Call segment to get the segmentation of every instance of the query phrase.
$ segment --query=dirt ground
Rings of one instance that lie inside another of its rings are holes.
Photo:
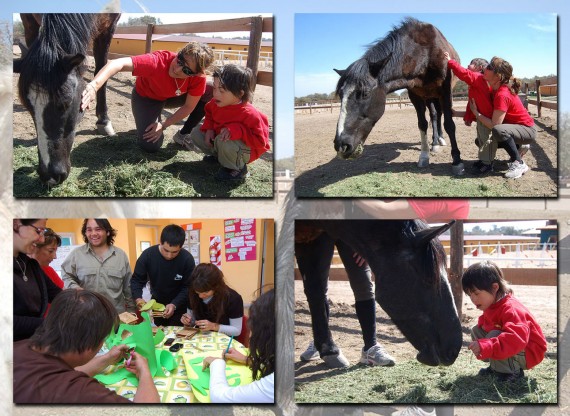
[[[405,166],[417,163],[420,152],[420,138],[415,111],[412,106],[405,106],[400,109],[396,106],[387,106],[386,112],[373,129],[365,143],[363,156],[352,163],[337,159],[333,144],[334,137],[339,114],[339,108],[310,113],[295,112],[295,160],[297,181],[300,185],[305,181],[309,183],[316,181],[327,184],[339,169],[346,176],[354,176],[367,172],[408,172],[410,168]],[[525,175],[523,180],[514,183],[524,196],[532,196],[556,195],[557,183],[557,112],[553,110],[543,109],[541,118],[537,118],[536,107],[530,104],[529,109],[535,121],[538,132],[536,144],[531,144],[531,150],[524,158],[530,169]],[[466,170],[466,177],[475,177],[469,171],[473,162],[477,159],[477,148],[474,142],[476,130],[474,125],[470,127],[465,126],[461,118],[455,118],[458,144]],[[438,154],[431,154],[428,175],[432,178],[439,176],[451,176],[451,158],[448,135],[443,135],[448,143]],[[506,163],[495,163],[497,171],[485,177],[486,182],[500,184],[507,180],[503,175],[507,168]],[[499,160],[508,160],[508,154],[500,148],[496,155]],[[463,110],[466,102],[456,102],[454,108]],[[428,130],[428,142],[431,142],[431,126]]]
[[[124,132],[134,130],[135,124],[131,109],[130,96],[136,79],[129,73],[118,73],[109,80],[107,86],[107,96],[108,114],[116,132]],[[13,118],[13,134],[14,140],[31,141],[36,141],[36,130],[31,116],[27,110],[22,106],[18,97],[18,74],[13,74],[13,101],[14,105]],[[252,103],[268,117],[270,129],[270,139],[273,139],[273,87],[257,85]],[[95,127],[97,119],[93,105],[92,109],[87,112],[77,127],[77,134],[74,146],[99,136]],[[163,147],[169,142],[183,123],[178,126],[173,126],[166,130]],[[91,57],[90,67],[85,76],[87,83],[93,79],[94,62]],[[166,109],[163,113],[163,119],[171,115],[177,109]],[[16,48],[14,57],[20,57],[19,50]]]
[[[360,328],[354,309],[354,297],[348,281],[329,281],[330,313],[330,324],[334,340],[352,365],[358,364],[363,344]],[[557,348],[557,286],[524,286],[514,285],[513,289],[516,297],[532,312],[541,326],[548,343],[548,352],[556,354]],[[322,360],[317,360],[307,363],[301,362],[299,356],[305,350],[312,338],[310,314],[304,293],[301,281],[297,280],[295,284],[295,375],[296,381],[306,381],[317,378],[329,371]],[[393,324],[388,315],[377,305],[377,339],[394,358],[398,362],[414,360],[417,352],[411,344],[407,342],[401,333]],[[468,297],[463,297],[463,314],[462,325],[464,329],[464,348],[470,340],[467,329],[476,324],[481,313],[473,306]]]

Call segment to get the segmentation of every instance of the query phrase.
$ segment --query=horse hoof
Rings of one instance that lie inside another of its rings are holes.
[[[425,158],[421,157],[418,162],[418,167],[421,168],[425,168],[429,166],[429,158]]]
[[[447,144],[443,137],[439,137],[438,140],[440,146],[446,146]]]
[[[102,124],[98,123],[96,124],[97,128],[99,134],[107,136],[117,136],[117,135],[114,130],[112,125],[110,121],[106,124]]]
[[[329,355],[323,356],[322,358],[326,365],[330,368],[345,368],[351,365],[350,364],[349,362],[339,349],[339,354]]]
[[[435,153],[439,153],[441,151],[441,147],[438,145],[432,145],[431,150],[431,152]]]
[[[461,176],[465,174],[465,170],[464,165],[463,163],[459,163],[458,165],[452,165],[452,171],[455,176]]]

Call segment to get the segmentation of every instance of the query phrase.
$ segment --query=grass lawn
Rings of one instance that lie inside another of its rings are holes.
[[[360,365],[351,366],[347,369],[330,370],[325,377],[305,383],[297,383],[295,397],[296,403],[472,403],[491,404],[508,403],[531,404],[555,404],[557,400],[557,360],[548,358],[531,370],[525,372],[525,376],[516,382],[510,383],[499,382],[494,376],[482,377],[477,374],[479,369],[488,365],[475,359],[470,352],[462,350],[456,362],[451,367],[427,367],[415,361],[398,362],[394,367],[371,367]]]

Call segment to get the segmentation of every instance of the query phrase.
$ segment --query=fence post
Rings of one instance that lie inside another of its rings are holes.
[[[541,100],[540,81],[541,80],[536,80],[536,87],[537,101],[538,117],[541,117],[541,109],[542,105]]]
[[[147,27],[146,39],[145,46],[145,53],[150,53],[152,50],[152,37],[154,29],[154,24],[148,24]]]
[[[450,279],[449,279],[453,295],[459,318],[461,321],[462,315],[463,291],[462,289],[461,278],[463,274],[464,240],[464,224],[462,220],[458,220],[450,229]]]
[[[261,48],[261,43],[263,27],[263,18],[260,16],[256,16],[251,18],[250,40],[249,41],[247,64],[246,65],[253,71],[252,89],[255,89],[257,82],[257,76],[259,61],[259,56]]]

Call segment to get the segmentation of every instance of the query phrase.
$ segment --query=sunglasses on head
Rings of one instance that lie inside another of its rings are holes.
[[[192,70],[192,69],[187,66],[182,53],[179,53],[177,56],[177,62],[178,64],[181,68],[183,73],[188,76],[195,75],[197,74]]]
[[[495,70],[495,66],[491,63],[489,63],[486,68],[486,69],[494,72]]]

